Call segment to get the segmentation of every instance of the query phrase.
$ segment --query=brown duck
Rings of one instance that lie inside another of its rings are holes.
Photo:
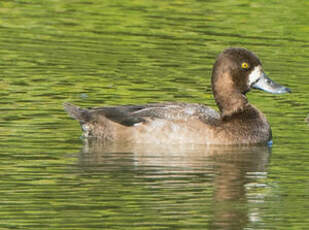
[[[128,105],[112,107],[102,107],[87,109],[81,108],[65,102],[64,107],[71,117],[77,119],[80,123],[85,137],[94,137],[102,141],[135,143],[178,144],[182,143],[203,144],[218,144],[222,145],[235,144],[246,144],[269,143],[272,138],[271,128],[264,114],[248,102],[246,94],[251,88],[260,89],[270,93],[280,94],[290,92],[290,89],[276,83],[266,76],[263,71],[261,63],[257,56],[246,49],[240,48],[228,48],[219,55],[213,67],[212,76],[212,91],[220,112],[215,111],[215,110],[202,104],[178,103],[163,103],[140,105]]]

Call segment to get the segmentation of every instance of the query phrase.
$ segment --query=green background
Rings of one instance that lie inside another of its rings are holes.
[[[0,1],[0,184],[0,229],[7,229],[307,229],[309,225],[308,126],[305,119],[309,111],[309,13],[309,2],[304,0],[210,1],[163,0],[79,1],[75,0],[15,1]],[[258,91],[248,93],[249,101],[264,112],[272,126],[274,146],[270,149],[266,147],[210,150],[200,146],[169,149],[143,146],[139,149],[105,149],[99,146],[86,146],[80,138],[81,133],[78,123],[67,116],[62,107],[62,102],[71,102],[85,107],[92,106],[130,104],[169,101],[181,101],[207,104],[215,107],[210,85],[211,69],[217,55],[224,49],[231,46],[248,48],[260,57],[266,72],[273,80],[291,88],[293,93],[288,95],[272,95]]]

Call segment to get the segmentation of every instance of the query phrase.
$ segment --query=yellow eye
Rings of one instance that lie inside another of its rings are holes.
[[[243,62],[241,66],[243,69],[248,69],[249,68],[249,64],[247,62]]]

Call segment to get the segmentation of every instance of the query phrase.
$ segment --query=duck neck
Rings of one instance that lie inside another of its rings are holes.
[[[213,84],[213,92],[215,100],[219,108],[221,115],[222,118],[226,118],[238,113],[243,112],[248,104],[248,102],[247,97],[243,94],[235,87],[233,82],[228,79],[230,78],[227,78],[222,81],[220,81],[216,82],[215,87]]]
[[[235,93],[237,92],[233,92],[226,95],[217,95],[215,96],[216,102],[220,110],[221,116],[222,117],[229,117],[233,115],[241,112],[245,110],[245,108],[248,104],[248,102],[246,96],[240,93],[238,94]]]

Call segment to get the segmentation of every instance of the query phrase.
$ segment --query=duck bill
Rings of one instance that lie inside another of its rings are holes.
[[[279,84],[270,79],[263,71],[253,71],[252,75],[254,75],[255,76],[249,76],[250,81],[253,78],[254,80],[251,86],[253,88],[262,90],[266,92],[276,94],[291,93],[291,91],[290,89]]]

